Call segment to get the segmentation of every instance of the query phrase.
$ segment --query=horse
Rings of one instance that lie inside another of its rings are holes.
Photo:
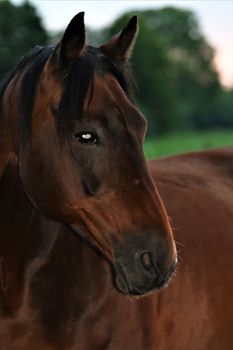
[[[147,124],[145,118],[136,106],[131,92],[132,81],[129,60],[138,30],[137,17],[133,16],[120,33],[97,48],[86,44],[85,36],[84,13],[80,12],[71,20],[61,40],[56,46],[35,48],[23,58],[1,84],[0,97],[0,350],[127,350],[231,350],[233,345],[233,276],[232,271],[233,227],[233,152],[232,148],[193,153],[147,162],[144,157],[143,145]],[[178,261],[178,253],[180,257],[176,276],[173,280]]]

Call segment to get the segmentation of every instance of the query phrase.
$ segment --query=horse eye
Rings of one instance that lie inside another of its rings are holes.
[[[75,133],[75,137],[78,141],[79,142],[83,144],[92,145],[97,144],[98,140],[98,136],[93,132],[88,131],[86,132],[80,132],[76,134]]]

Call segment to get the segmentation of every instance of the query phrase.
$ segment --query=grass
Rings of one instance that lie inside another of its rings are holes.
[[[166,156],[198,150],[203,150],[211,148],[221,147],[228,146],[233,146],[233,130],[226,131],[218,130],[213,131],[197,132],[189,132],[177,133],[159,137],[155,138],[148,138],[145,143],[144,148],[145,155],[147,159],[157,158],[161,157]]]

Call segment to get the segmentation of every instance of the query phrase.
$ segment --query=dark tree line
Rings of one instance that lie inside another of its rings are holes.
[[[46,44],[49,38],[35,9],[29,2],[25,1],[22,5],[18,6],[13,5],[9,0],[2,0],[0,3],[0,78],[2,78],[6,72],[10,70],[26,52],[37,44]]]
[[[219,81],[219,77],[213,66],[214,51],[202,34],[197,20],[192,12],[175,8],[167,7],[159,10],[148,10],[139,12],[140,31],[131,61],[137,85],[135,96],[137,102],[149,121],[149,130],[150,134],[173,131],[179,129],[222,127],[233,127],[233,91],[224,91]],[[46,31],[42,24],[41,20],[34,7],[27,0],[21,6],[15,6],[8,0],[1,0],[0,5],[0,77],[4,76],[28,50],[37,44],[43,45],[54,40]],[[107,38],[118,32],[136,11],[125,13],[109,27],[98,32],[89,30],[90,41],[99,44]],[[60,34],[56,34],[56,40]]]

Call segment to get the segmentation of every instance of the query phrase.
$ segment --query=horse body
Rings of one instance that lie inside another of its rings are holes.
[[[231,271],[233,187],[232,182],[232,150],[214,151],[174,157],[146,163],[142,148],[146,124],[145,119],[134,106],[128,90],[125,68],[137,30],[135,16],[120,34],[99,48],[85,47],[83,16],[81,12],[71,21],[60,44],[55,48],[38,48],[28,57],[22,60],[0,90],[1,111],[0,126],[1,133],[0,172],[0,350],[96,350],[100,349],[169,350],[208,350],[231,349],[233,343],[232,334],[233,310],[230,302],[233,289]],[[175,239],[181,243],[181,262],[177,276],[171,287],[157,293],[151,291],[164,288],[170,280],[177,264],[177,256],[170,223],[159,192],[162,196],[175,231]]]

